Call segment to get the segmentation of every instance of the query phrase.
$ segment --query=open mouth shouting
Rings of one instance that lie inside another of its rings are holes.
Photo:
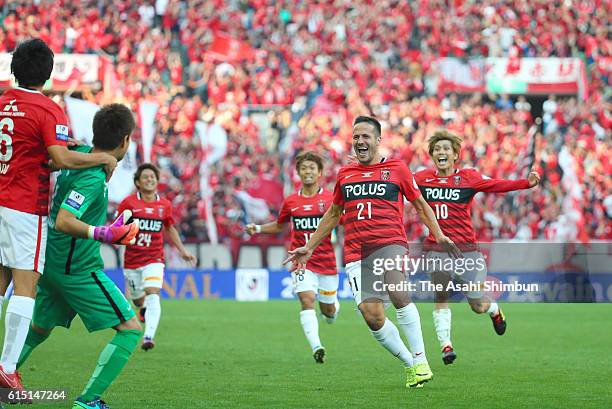
[[[447,155],[443,154],[442,154],[438,156],[437,156],[436,160],[437,164],[438,165],[442,167],[446,166],[449,162],[449,159]]]
[[[358,159],[362,160],[366,160],[369,156],[369,151],[370,153],[369,147],[366,145],[362,145],[364,146],[357,146],[356,148],[356,152]]]

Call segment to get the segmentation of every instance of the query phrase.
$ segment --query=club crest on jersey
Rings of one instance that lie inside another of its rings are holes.
[[[390,179],[390,170],[381,170],[381,180],[386,181]]]
[[[456,175],[458,176],[453,176],[453,182],[455,186],[459,186],[461,183],[461,176],[460,176]]]
[[[320,213],[324,213],[325,211],[325,202],[321,201],[319,201],[318,204],[318,208]]]
[[[164,212],[164,208],[158,208],[158,214],[160,218],[163,218]]]

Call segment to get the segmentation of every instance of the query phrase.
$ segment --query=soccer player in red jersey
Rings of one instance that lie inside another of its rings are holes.
[[[307,263],[314,250],[333,229],[343,217],[345,231],[344,254],[347,274],[356,303],[373,335],[382,346],[403,362],[406,369],[406,387],[419,387],[434,377],[426,359],[419,314],[409,295],[402,265],[393,265],[393,260],[404,257],[407,252],[407,240],[402,219],[403,215],[404,197],[411,202],[421,219],[432,232],[437,242],[444,245],[451,251],[456,251],[451,240],[442,234],[432,210],[422,197],[409,168],[401,160],[383,158],[378,151],[381,140],[381,125],[375,118],[360,116],[355,119],[353,127],[353,147],[358,162],[341,168],[338,174],[332,204],[322,219],[316,231],[305,245],[289,252],[290,256],[285,262],[294,261],[300,268]],[[412,354],[403,342],[396,326],[385,316],[384,301],[390,301],[396,308],[398,322],[408,339]]]
[[[41,93],[44,84],[50,77],[53,66],[54,54],[43,41],[35,39],[24,42],[14,51],[11,62],[11,70],[19,86],[3,93],[0,99],[0,307],[9,283],[13,281],[13,294],[6,308],[4,345],[0,359],[0,387],[23,389],[15,368],[31,322],[38,279],[44,268],[50,181],[50,158],[55,168],[80,169],[103,165],[110,176],[118,161],[108,153],[87,153],[72,151],[66,147],[68,139],[68,122],[62,108]]]
[[[135,245],[127,246],[124,257],[124,274],[128,282],[131,297],[135,305],[141,308],[139,314],[141,318],[145,323],[145,330],[142,343],[142,349],[148,351],[154,347],[154,337],[158,327],[161,315],[160,292],[163,284],[164,266],[164,247],[163,232],[166,232],[171,242],[179,251],[182,259],[195,266],[198,259],[186,250],[174,225],[172,205],[167,199],[160,197],[157,191],[160,173],[158,168],[152,164],[146,163],[139,166],[134,176],[134,182],[138,192],[125,198],[118,207],[119,215],[125,210],[130,210],[134,219],[138,222],[140,229]]]
[[[433,209],[442,231],[455,242],[463,254],[463,258],[473,260],[473,263],[462,263],[466,266],[474,266],[460,271],[442,271],[433,265],[428,271],[432,273],[434,281],[446,288],[451,279],[466,283],[473,283],[477,286],[485,280],[487,272],[485,259],[479,251],[471,219],[471,209],[474,195],[479,192],[499,193],[532,188],[539,184],[539,174],[531,171],[527,179],[513,180],[491,179],[479,173],[476,169],[454,167],[459,159],[462,139],[446,130],[442,130],[435,133],[428,141],[428,151],[436,167],[416,172],[415,178],[423,196]],[[453,349],[450,336],[451,324],[451,311],[448,304],[448,291],[436,292],[436,302],[433,314],[435,330],[442,349],[442,356],[445,364],[451,364],[457,357]],[[477,314],[488,313],[492,320],[497,335],[503,335],[506,329],[505,316],[497,304],[484,295],[483,290],[465,291],[470,307]],[[447,255],[441,253],[433,236],[429,235],[424,244],[424,249],[427,253],[427,259],[448,259]],[[439,266],[448,264],[440,262]]]
[[[300,322],[308,342],[312,350],[315,362],[324,364],[325,356],[325,350],[319,338],[318,322],[315,310],[315,301],[318,297],[321,312],[329,324],[333,323],[337,317],[340,305],[337,299],[337,291],[339,282],[334,251],[329,233],[309,260],[304,270],[296,270],[292,272],[293,288],[301,303]],[[314,152],[303,152],[296,157],[296,169],[302,183],[301,189],[284,200],[280,213],[276,221],[262,225],[249,224],[245,227],[248,234],[264,233],[275,234],[282,232],[290,221],[292,224],[290,249],[294,249],[305,245],[319,224],[321,218],[332,202],[332,194],[321,187],[319,183],[324,167],[322,158]]]

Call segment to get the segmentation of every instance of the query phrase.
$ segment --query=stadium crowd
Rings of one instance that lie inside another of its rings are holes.
[[[221,240],[243,241],[242,226],[253,217],[237,191],[266,199],[273,215],[279,208],[283,187],[275,182],[284,178],[292,189],[297,182],[290,159],[301,149],[316,149],[328,158],[324,183],[333,189],[334,175],[350,153],[351,118],[359,114],[374,113],[384,124],[383,139],[387,154],[403,158],[413,170],[429,165],[425,139],[438,127],[445,126],[464,137],[462,164],[477,167],[492,178],[524,177],[531,162],[543,173],[543,186],[538,190],[478,197],[473,216],[478,238],[612,239],[612,198],[609,87],[612,44],[608,34],[607,4],[604,0],[535,2],[520,0],[474,2],[465,0],[377,1],[280,2],[269,0],[235,1],[208,0],[104,1],[1,1],[0,51],[11,51],[22,38],[41,37],[57,52],[98,53],[114,61],[119,85],[110,93],[98,88],[87,97],[100,104],[119,98],[136,109],[142,100],[155,100],[159,105],[152,159],[162,168],[162,190],[174,203],[181,230],[187,240],[207,240],[205,203],[200,194],[200,163],[208,156],[196,134],[196,121],[221,125],[228,135],[227,155],[210,168],[210,183],[213,190],[213,211]],[[580,57],[588,64],[588,100],[548,97],[532,156],[530,130],[534,122],[528,101],[492,95],[432,96],[425,94],[426,76],[436,58],[441,56]],[[417,240],[425,235],[414,214],[407,214],[406,224],[410,239]],[[258,106],[264,114],[252,111]]]

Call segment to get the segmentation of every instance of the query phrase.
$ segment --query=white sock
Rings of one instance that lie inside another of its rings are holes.
[[[427,362],[422,333],[419,313],[414,303],[411,303],[404,307],[396,310],[397,318],[400,325],[408,341],[409,346],[416,364],[423,362]]]
[[[0,359],[0,363],[5,373],[11,374],[15,372],[17,363],[25,342],[32,318],[34,306],[34,299],[29,297],[13,295],[10,299],[6,309],[5,324],[5,334],[3,351]]]
[[[161,315],[161,309],[160,298],[158,294],[150,294],[145,296],[144,305],[145,309],[145,328],[144,337],[147,337],[153,339],[155,335],[156,331],[158,327]]]
[[[335,311],[333,317],[330,317],[324,316],[327,323],[329,324],[333,324],[336,320],[338,316],[340,308],[340,304],[338,300],[336,299],[334,303],[335,307]]]
[[[397,328],[390,320],[386,318],[383,327],[376,331],[370,330],[375,339],[387,350],[393,355],[402,361],[406,367],[413,367],[413,358],[410,352],[402,340],[399,332]]]
[[[448,308],[441,309],[433,309],[433,319],[434,325],[438,340],[440,342],[441,348],[448,346],[452,346],[451,339],[451,310]]]
[[[496,316],[499,310],[498,304],[495,302],[491,302],[490,305],[489,309],[486,312],[491,316]]]
[[[300,313],[300,321],[305,335],[310,346],[313,351],[318,348],[322,346],[319,338],[318,327],[318,322],[315,310],[313,309],[306,310],[302,310]]]

